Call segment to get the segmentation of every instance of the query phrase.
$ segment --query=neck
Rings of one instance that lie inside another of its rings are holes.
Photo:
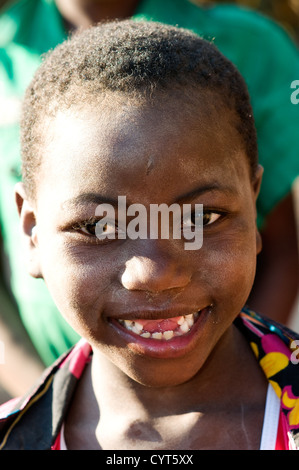
[[[176,415],[186,413],[191,410],[197,410],[203,412],[210,407],[212,402],[224,407],[233,401],[254,398],[247,395],[252,392],[248,388],[248,376],[257,374],[263,384],[264,378],[258,367],[245,339],[235,327],[231,327],[221,340],[201,370],[190,380],[180,385],[165,387],[146,387],[132,380],[103,356],[94,352],[91,375],[95,397],[101,410],[109,410],[108,416],[122,416],[126,415],[129,420],[141,415],[153,417],[172,414]],[[239,385],[234,388],[230,387],[232,383]],[[122,396],[121,401],[115,398]]]
[[[66,28],[69,30],[73,30],[79,28],[85,28],[102,21],[118,19],[123,19],[131,17],[133,15],[139,0],[56,0],[57,7],[61,14],[64,20]]]
[[[241,334],[232,327],[222,338],[202,369],[189,381],[180,385],[156,388],[143,386],[130,379],[100,353],[94,350],[91,366],[87,367],[77,387],[66,422],[66,440],[70,449],[137,449],[156,449],[159,444],[171,449],[201,448],[208,448],[211,443],[215,444],[215,433],[221,441],[223,435],[217,423],[217,415],[226,416],[225,426],[229,427],[233,422],[233,430],[238,426],[247,439],[247,426],[252,418],[254,423],[253,435],[258,437],[254,448],[258,448],[259,430],[261,428],[267,385],[264,374],[258,366],[247,343]],[[219,443],[219,448],[228,448],[231,443],[230,432],[227,432],[229,442]],[[249,448],[247,441],[239,443],[237,448]],[[244,425],[244,410],[248,419]],[[195,441],[190,443],[190,437],[194,437]],[[249,379],[254,387],[248,386]]]

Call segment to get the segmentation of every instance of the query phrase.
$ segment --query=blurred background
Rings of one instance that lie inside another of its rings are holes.
[[[232,3],[258,10],[258,11],[271,17],[283,25],[296,40],[299,44],[299,0],[232,0],[228,1],[222,0],[217,0],[213,1],[209,0],[192,0],[195,4],[207,5],[213,3]],[[8,0],[0,0],[0,8],[8,2]]]
[[[293,37],[299,44],[299,0],[229,0],[231,1],[217,0],[213,1],[209,0],[192,0],[194,3],[202,5],[214,3],[233,3],[244,7],[248,7],[254,9],[271,17],[280,23]]]

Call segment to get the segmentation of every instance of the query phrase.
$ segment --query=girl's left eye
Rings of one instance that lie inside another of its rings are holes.
[[[210,211],[212,212],[204,212],[203,215],[203,225],[209,225],[217,221],[221,216],[221,214],[219,213],[214,212]]]
[[[221,216],[221,214],[217,212],[209,211],[204,211],[202,215],[202,224],[203,226],[210,225],[217,221]],[[199,217],[199,214],[193,213],[188,217],[184,219],[183,224],[185,226],[194,227],[201,221],[196,219]]]

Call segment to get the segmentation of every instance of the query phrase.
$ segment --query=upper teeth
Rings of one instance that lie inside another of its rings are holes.
[[[150,338],[159,340],[163,339],[168,340],[175,336],[180,336],[186,333],[190,330],[199,314],[200,313],[197,312],[182,316],[180,316],[176,321],[178,326],[174,330],[170,330],[162,332],[155,332],[151,333],[143,329],[143,325],[137,321],[129,320],[118,320],[125,328],[144,338]]]

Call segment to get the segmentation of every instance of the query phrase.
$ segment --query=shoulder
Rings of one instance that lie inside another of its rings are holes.
[[[16,1],[9,1],[1,11],[0,20],[0,43],[2,46],[7,44],[14,40],[14,38],[18,31],[26,25],[28,21],[28,17],[35,7],[39,0],[20,0]]]
[[[272,359],[277,359],[279,363],[278,368],[290,367],[294,372],[294,379],[299,383],[299,364],[296,370],[294,368],[299,362],[299,334],[283,325],[269,318],[258,314],[250,309],[244,308],[235,323],[247,339],[256,357],[259,361],[261,366],[265,367],[264,371],[267,377],[271,377],[273,372],[278,372],[278,370],[272,370],[266,366],[270,354]]]
[[[86,365],[90,361],[91,353],[91,348],[84,340],[80,340],[72,349],[63,355],[49,368],[44,373],[36,385],[24,396],[6,403],[0,407],[0,449],[17,450],[24,449],[29,450],[50,449],[58,434],[76,385],[81,376]]]
[[[186,26],[188,27],[187,20],[190,24],[190,28],[201,35],[206,39],[211,41],[229,58],[239,67],[247,73],[254,73],[258,72],[258,67],[263,67],[263,63],[260,58],[256,67],[255,62],[259,58],[264,57],[266,63],[284,63],[288,69],[294,70],[295,65],[287,62],[289,60],[298,61],[298,51],[295,43],[291,37],[288,31],[275,21],[259,12],[240,6],[229,4],[214,4],[205,7],[192,4],[186,10]],[[252,61],[247,67],[246,63],[252,56]],[[184,3],[190,5],[190,0],[183,0]]]
[[[281,409],[281,415],[290,440],[296,448],[299,448],[299,334],[272,320],[262,316],[248,309],[244,309],[236,321],[236,325],[242,332],[248,341],[255,356],[267,379],[273,388],[280,401]]]
[[[207,40],[213,42],[225,56],[226,56],[235,64],[246,79],[255,89],[260,87],[261,75],[265,75],[265,80],[273,80],[271,73],[280,76],[286,74],[294,80],[294,73],[298,68],[299,64],[298,57],[298,50],[295,43],[289,34],[282,26],[270,18],[252,9],[230,4],[212,4],[205,6],[197,5],[190,0],[168,0],[166,3],[169,11],[160,18],[165,20],[169,14],[169,20],[176,21],[178,25],[192,30]]]
[[[40,55],[55,47],[67,37],[67,33],[64,26],[63,21],[56,4],[55,0],[17,0],[8,3],[6,7],[0,12],[0,46],[5,48],[13,43],[20,45],[29,50]]]
[[[261,45],[268,44],[273,41],[276,42],[285,42],[292,45],[295,50],[295,46],[288,32],[279,24],[270,18],[255,10],[239,6],[227,4],[222,5],[218,4],[205,9],[207,17],[209,17],[210,21],[220,29],[231,35],[238,34],[242,37],[245,36],[255,37],[261,41]]]

